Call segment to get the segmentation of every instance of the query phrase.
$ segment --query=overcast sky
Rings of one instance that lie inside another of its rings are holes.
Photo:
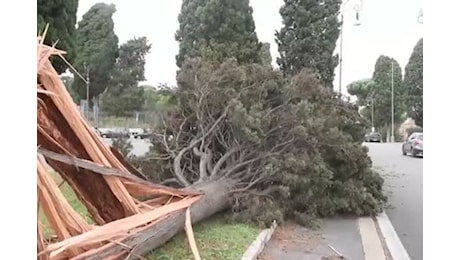
[[[422,6],[422,0],[364,0],[361,15],[361,26],[354,26],[354,17],[353,6],[360,0],[350,0],[346,6],[343,43],[343,63],[342,80],[343,92],[348,83],[360,79],[372,77],[375,62],[379,55],[386,55],[395,58],[404,69],[414,46],[422,36],[422,25],[417,22],[418,13]],[[76,19],[80,20],[83,14],[88,11],[91,6],[98,2],[115,3],[117,10],[113,17],[115,24],[115,32],[119,38],[119,45],[136,36],[146,36],[152,44],[152,49],[147,57],[146,68],[146,84],[157,86],[160,82],[176,86],[175,77],[177,69],[175,62],[175,56],[178,51],[178,44],[174,38],[175,31],[179,28],[177,17],[180,11],[182,0],[137,0],[133,1],[121,0],[79,0],[79,8]],[[271,52],[273,59],[273,65],[277,67],[275,58],[279,56],[274,37],[275,31],[280,29],[282,25],[279,9],[283,5],[283,0],[249,0],[253,9],[257,35],[261,42],[271,42]],[[334,87],[338,90],[338,67],[337,67]]]

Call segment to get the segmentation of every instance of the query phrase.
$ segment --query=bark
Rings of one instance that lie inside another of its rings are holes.
[[[53,160],[47,160],[48,164],[54,169],[77,191],[76,193],[93,217],[97,224],[104,224],[125,217],[125,213],[123,207],[120,202],[111,191],[109,185],[103,180],[103,176],[99,174],[95,174],[88,170],[82,169]],[[55,140],[58,140],[59,144],[50,141],[44,136],[42,132],[37,131],[37,144],[44,149],[61,154],[66,154],[65,149],[78,158],[85,159],[89,159],[89,156],[82,144],[67,122],[62,116],[57,108],[48,96],[42,95],[39,97],[46,103],[46,110],[38,110],[37,123],[45,129],[47,133]]]
[[[185,214],[186,210],[182,210],[172,214],[152,227],[149,227],[144,230],[133,235],[121,242],[124,245],[117,245],[109,247],[104,247],[95,254],[90,251],[74,259],[89,259],[94,260],[101,259],[105,259],[109,256],[119,254],[126,250],[126,246],[131,248],[129,255],[126,259],[137,259],[142,255],[146,254],[153,250],[158,248],[176,235],[184,230],[185,222]],[[227,179],[210,182],[203,182],[198,185],[188,187],[192,190],[203,192],[204,197],[191,206],[191,217],[192,223],[196,223],[205,219],[230,207],[229,197],[230,193],[236,185],[236,181]],[[89,256],[90,252],[93,255]]]

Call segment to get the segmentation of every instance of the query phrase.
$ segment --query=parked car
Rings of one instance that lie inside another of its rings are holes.
[[[402,151],[403,155],[407,155],[409,153],[414,157],[420,156],[423,157],[423,133],[417,132],[415,132],[410,135],[406,142],[403,143],[402,147]]]
[[[129,130],[128,130],[131,136],[134,136],[144,133],[144,130],[141,128],[129,128]]]
[[[382,140],[381,134],[377,132],[372,132],[367,134],[366,134],[365,138],[365,142],[379,142],[379,144]]]
[[[130,135],[128,130],[125,128],[113,128],[115,129],[110,129],[107,131],[101,133],[101,137],[106,138],[129,138]]]
[[[150,132],[141,132],[143,133],[139,133],[132,136],[136,139],[146,139],[151,137],[152,135],[152,133]]]

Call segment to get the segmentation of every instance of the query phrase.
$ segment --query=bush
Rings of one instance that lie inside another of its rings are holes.
[[[417,132],[423,132],[423,128],[418,126],[413,127],[409,128],[406,130],[407,136],[409,136],[414,133]]]

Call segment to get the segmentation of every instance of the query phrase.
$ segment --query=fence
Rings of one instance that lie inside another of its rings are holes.
[[[111,116],[101,110],[96,106],[91,109],[86,108],[86,104],[82,103],[79,107],[82,114],[90,121],[93,126],[103,128],[121,127],[132,128],[151,128],[154,124],[158,122],[159,117],[156,112],[147,111],[139,112],[135,112],[130,116],[123,117],[119,117]]]

